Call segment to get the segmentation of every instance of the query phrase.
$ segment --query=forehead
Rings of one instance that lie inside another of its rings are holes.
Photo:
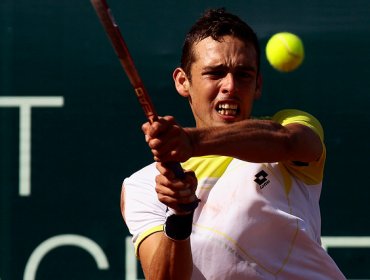
[[[194,60],[194,64],[198,64],[198,66],[205,65],[226,65],[230,66],[235,65],[245,65],[257,67],[257,53],[255,48],[253,44],[243,41],[235,37],[231,36],[223,36],[219,42],[210,37],[208,37],[200,41],[193,46]]]

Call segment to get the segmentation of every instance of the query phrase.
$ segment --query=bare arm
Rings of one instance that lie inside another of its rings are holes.
[[[157,232],[150,235],[141,242],[138,249],[138,255],[145,275],[145,279],[162,280],[188,280],[191,278],[193,265],[189,238],[177,241],[170,238],[163,232]],[[160,173],[156,178],[156,192],[160,201],[175,211],[181,214],[181,209],[178,209],[178,205],[184,203],[188,203],[197,199],[195,193],[197,182],[194,172],[190,171],[185,171],[185,178],[181,180],[176,179],[172,171],[168,169],[160,163],[157,163],[157,168]],[[121,213],[125,219],[125,189],[122,187],[121,198]]]
[[[294,123],[284,126],[273,121],[265,120],[247,120],[222,126],[202,128],[182,128],[175,124],[172,117],[164,117],[150,131],[147,124],[142,127],[147,136],[147,141],[152,150],[155,160],[160,161],[184,161],[193,156],[214,155],[219,155],[230,156],[252,162],[273,162],[289,160],[294,161],[310,162],[318,159],[322,153],[323,149],[322,143],[318,135],[308,127],[300,124]]]
[[[139,255],[141,263],[146,279],[151,280],[188,280],[191,278],[192,268],[192,260],[190,244],[190,239],[183,241],[174,241],[165,236],[164,232],[158,232],[151,235],[143,241],[139,248]]]
[[[252,162],[272,162],[289,160],[294,161],[310,162],[318,159],[323,151],[322,143],[318,135],[308,127],[300,124],[291,124],[284,126],[272,121],[262,120],[248,120],[220,127],[196,129],[186,129],[187,132],[191,139],[194,148],[193,152],[193,156],[197,156],[211,154],[215,154],[235,157],[244,160]]]

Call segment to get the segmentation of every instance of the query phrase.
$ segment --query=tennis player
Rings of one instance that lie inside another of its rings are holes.
[[[289,109],[274,113],[270,119],[251,119],[252,103],[261,96],[262,81],[259,65],[260,50],[255,33],[243,20],[221,9],[207,11],[192,27],[186,37],[182,52],[181,67],[175,69],[173,75],[175,86],[179,94],[188,100],[195,119],[196,128],[182,128],[172,116],[161,117],[158,122],[144,124],[142,128],[147,142],[154,156],[155,162],[138,171],[124,181],[122,189],[121,207],[123,216],[133,238],[137,256],[141,262],[146,279],[160,280],[203,279],[229,279],[340,280],[345,278],[335,263],[320,245],[320,218],[319,199],[322,186],[324,164],[326,155],[323,130],[318,120],[306,112]],[[184,178],[178,179],[165,163],[170,161],[179,161],[186,172]],[[195,203],[199,200],[198,207],[193,211],[182,206]]]

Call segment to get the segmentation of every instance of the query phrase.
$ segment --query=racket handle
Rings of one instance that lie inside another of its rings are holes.
[[[175,174],[176,178],[180,179],[184,179],[185,178],[185,174],[182,168],[180,163],[178,162],[166,162],[165,165],[167,168],[171,169],[171,171]]]
[[[185,176],[185,174],[179,162],[167,162],[165,165],[174,172],[175,176],[179,179],[183,179]],[[187,212],[194,211],[198,206],[200,200],[198,199],[188,204],[182,204],[178,206],[184,211]]]

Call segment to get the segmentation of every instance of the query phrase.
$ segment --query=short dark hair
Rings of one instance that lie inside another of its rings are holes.
[[[208,37],[212,37],[215,41],[220,41],[223,36],[230,35],[235,37],[241,40],[245,43],[251,43],[254,47],[256,51],[257,66],[259,72],[260,56],[260,48],[257,36],[251,27],[237,16],[226,11],[226,8],[212,9],[206,10],[202,16],[194,24],[186,35],[182,50],[181,63],[182,68],[191,81],[191,66],[195,59],[193,49],[193,45]]]

